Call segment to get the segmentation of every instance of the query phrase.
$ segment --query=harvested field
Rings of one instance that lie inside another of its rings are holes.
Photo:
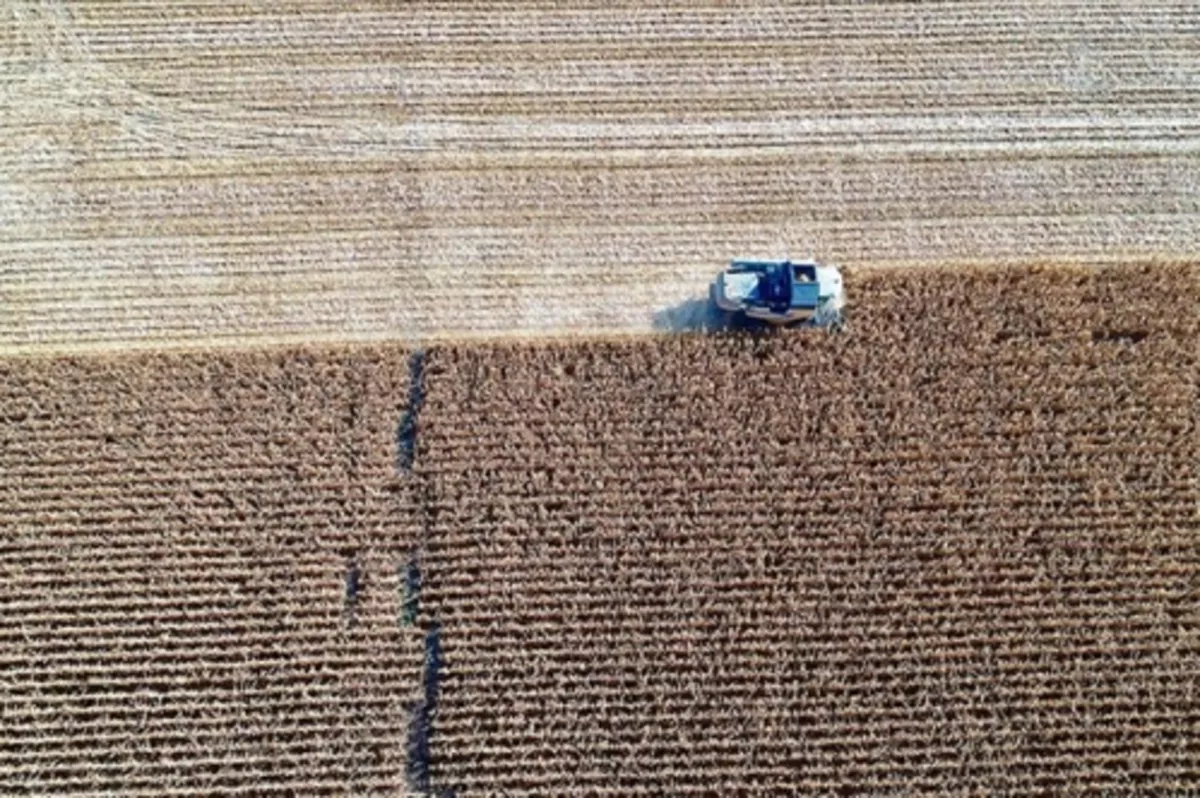
[[[0,361],[0,761],[0,793],[153,795],[397,793],[405,782],[409,706],[420,698],[421,640],[418,631],[400,627],[399,572],[418,539],[410,483],[394,476],[394,436],[408,376],[404,355],[393,352],[286,351],[264,354],[147,356],[133,358]]]
[[[659,312],[702,292],[713,271],[733,256],[818,256],[847,266],[1014,261],[1113,263],[1195,254],[1200,235],[1200,65],[1194,4],[1184,2],[729,3],[523,2],[90,2],[8,0],[0,11],[0,353],[299,341],[506,335],[550,331],[641,330],[673,322]]]
[[[848,335],[676,337],[653,342],[438,349],[430,355],[417,466],[431,487],[425,611],[440,621],[444,656],[432,749],[433,784],[472,795],[776,792],[944,794],[1182,793],[1200,790],[1200,493],[1197,437],[1200,282],[1194,269],[875,273],[853,275],[854,326]]]

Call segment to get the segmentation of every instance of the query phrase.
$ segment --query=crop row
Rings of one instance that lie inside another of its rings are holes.
[[[1165,789],[1200,777],[1200,759],[1186,743],[1200,661],[1192,585],[1200,573],[1196,547],[1197,283],[1186,268],[854,275],[851,330],[840,337],[801,332],[581,344],[444,349],[430,355],[419,468],[432,490],[426,609],[441,620],[445,655],[434,741],[435,783],[472,793],[543,794],[650,785],[687,792],[728,779],[741,786],[855,788],[879,782],[930,793],[965,786],[1038,791],[1123,784]]]
[[[410,702],[419,696],[420,640],[399,622],[403,566],[417,538],[412,487],[395,476],[393,433],[408,390],[407,354],[401,351],[360,349],[351,352],[302,350],[0,361],[0,607],[0,703],[4,705],[5,738],[0,747],[0,793],[13,794],[270,791],[380,792],[403,784]]]

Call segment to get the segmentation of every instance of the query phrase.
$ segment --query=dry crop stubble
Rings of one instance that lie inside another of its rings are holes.
[[[1107,263],[1193,254],[1200,234],[1196,37],[1191,10],[1182,3],[964,3],[779,4],[457,3],[74,3],[9,0],[0,23],[0,352],[239,344],[246,342],[448,337],[648,329],[657,311],[698,293],[728,257],[814,254],[849,266],[1048,260]]]
[[[407,387],[406,355],[395,351],[286,350],[277,352],[8,361],[0,363],[4,493],[0,497],[0,650],[5,734],[0,746],[0,790],[6,793],[58,794],[375,793],[403,788],[410,705],[420,699],[420,638],[400,626],[400,568],[419,539],[410,483],[396,477],[391,443]],[[354,597],[346,595],[350,562],[360,568]]]
[[[1197,280],[1187,265],[1151,269],[855,273],[856,318],[851,334],[667,338],[655,342],[440,349],[430,354],[422,436],[433,505],[425,604],[441,621],[445,661],[433,740],[433,784],[474,794],[865,790],[894,792],[1181,791],[1200,784],[1195,728],[1200,655],[1197,454]]]

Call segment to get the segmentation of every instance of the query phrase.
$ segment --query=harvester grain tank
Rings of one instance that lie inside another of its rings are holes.
[[[810,261],[799,262],[734,260],[717,278],[712,287],[712,301],[721,311],[746,319],[778,326],[811,326],[841,329],[843,325],[843,308],[846,300],[840,269]]]

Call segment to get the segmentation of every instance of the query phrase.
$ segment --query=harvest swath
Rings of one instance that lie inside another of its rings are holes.
[[[855,280],[851,334],[672,338],[655,342],[445,349],[430,356],[419,465],[432,489],[426,610],[441,620],[445,657],[433,743],[434,784],[472,794],[576,794],[849,789],[930,794],[1144,789],[1159,794],[1200,786],[1197,683],[1200,678],[1197,406],[1197,278],[1183,267],[1152,270],[876,274]]]
[[[351,353],[287,351],[272,354],[155,356],[120,359],[0,362],[0,708],[0,794],[164,794],[375,792],[404,785],[409,705],[419,697],[420,638],[397,623],[397,571],[417,539],[408,484],[393,477],[392,442],[408,372],[402,355],[362,350]],[[355,601],[347,601],[345,580],[353,560],[365,574]]]

